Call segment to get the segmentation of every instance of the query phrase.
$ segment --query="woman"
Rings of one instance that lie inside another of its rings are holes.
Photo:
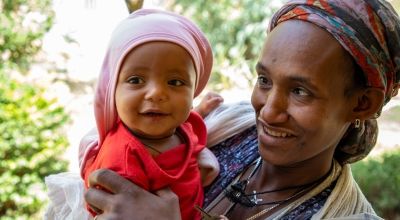
[[[252,140],[231,145],[224,142],[213,149],[222,166],[220,177],[206,192],[206,211],[214,215],[224,215],[230,219],[314,219],[343,217],[364,218],[378,218],[352,177],[349,164],[365,157],[375,144],[377,132],[376,120],[383,106],[398,92],[400,76],[400,22],[397,15],[388,3],[378,0],[334,0],[324,1],[294,0],[287,3],[272,18],[267,37],[256,68],[258,77],[251,101],[255,111],[258,148],[251,147]],[[91,188],[86,194],[86,201],[103,211],[96,219],[132,219],[134,215],[139,219],[180,219],[177,209],[176,196],[167,189],[161,191],[156,195],[149,194],[107,170],[101,170],[91,175],[90,184],[103,186],[114,194]],[[252,137],[251,128],[243,132]]]

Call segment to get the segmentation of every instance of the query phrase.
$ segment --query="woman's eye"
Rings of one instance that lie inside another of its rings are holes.
[[[268,88],[271,84],[270,80],[264,76],[258,76],[257,81],[257,85],[262,88]]]
[[[303,88],[299,87],[301,88],[295,88],[293,91],[293,93],[297,94],[295,95],[304,96],[309,96],[310,94],[308,91]]]
[[[139,84],[144,82],[144,80],[139,77],[130,77],[127,81],[128,83],[133,84]]]
[[[169,83],[167,84],[175,86],[180,86],[184,85],[184,82],[180,80],[171,80],[167,82]]]

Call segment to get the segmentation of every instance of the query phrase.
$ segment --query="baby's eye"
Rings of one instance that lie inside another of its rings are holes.
[[[144,83],[144,80],[142,78],[135,76],[130,77],[127,81],[128,83],[133,84],[139,84]]]
[[[184,82],[181,80],[174,79],[176,80],[172,80],[168,81],[168,84],[171,85],[176,86],[180,86],[184,85]]]
[[[258,76],[257,81],[257,85],[261,88],[267,88],[272,85],[271,84],[270,80],[268,80],[268,78],[264,76]]]

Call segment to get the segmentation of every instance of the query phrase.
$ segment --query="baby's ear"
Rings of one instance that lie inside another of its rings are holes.
[[[383,105],[384,99],[384,91],[380,89],[376,88],[366,88],[359,92],[356,105],[353,109],[354,119],[359,119],[364,120],[368,119],[375,118],[376,114],[376,113],[380,112],[381,109]]]

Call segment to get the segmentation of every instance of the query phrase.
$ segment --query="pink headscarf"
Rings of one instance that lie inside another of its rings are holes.
[[[147,42],[164,41],[174,43],[184,48],[192,57],[195,67],[196,72],[195,97],[199,95],[206,85],[212,68],[213,58],[211,47],[208,41],[200,29],[192,22],[188,19],[180,15],[170,12],[153,9],[141,9],[131,14],[118,25],[113,33],[104,59],[99,78],[95,98],[95,104],[94,109],[97,126],[97,130],[93,130],[83,137],[80,144],[79,153],[79,161],[81,173],[85,167],[86,161],[96,155],[107,134],[116,124],[118,117],[115,105],[115,94],[116,84],[120,67],[125,56],[134,48]]]

